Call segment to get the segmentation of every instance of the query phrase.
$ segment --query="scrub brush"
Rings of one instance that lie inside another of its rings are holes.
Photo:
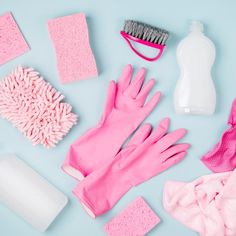
[[[165,45],[166,42],[169,36],[169,32],[163,29],[146,24],[141,22],[130,20],[126,20],[124,26],[123,30],[120,32],[121,34],[127,42],[131,49],[139,56],[144,59],[148,61],[154,61],[158,59],[159,59],[163,52]],[[145,45],[149,47],[150,47],[158,49],[158,53],[155,57],[151,58],[146,56],[141,53],[133,46],[131,41]]]

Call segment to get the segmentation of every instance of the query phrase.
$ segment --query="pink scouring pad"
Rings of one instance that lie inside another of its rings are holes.
[[[95,60],[94,56],[90,47],[89,40],[88,30],[85,15],[86,14],[80,13],[75,14],[59,18],[48,20],[48,28],[51,39],[54,46],[57,60],[57,66],[60,78],[61,83],[67,83],[78,80],[85,79],[92,77],[96,77],[98,74]]]
[[[144,200],[142,197],[138,197],[124,210],[109,222],[106,224],[104,228],[108,236],[143,236],[146,234],[160,222],[160,218],[158,217]]]
[[[24,38],[11,13],[9,12],[8,12],[0,16],[0,65],[1,65],[21,55],[30,50],[30,49]]]
[[[27,137],[34,145],[41,144],[47,147],[53,147],[66,135],[75,123],[77,118],[75,114],[71,112],[72,108],[68,103],[62,102],[64,96],[43,79],[38,72],[31,68],[26,68],[19,66],[10,74],[0,81],[0,116],[7,119]]]

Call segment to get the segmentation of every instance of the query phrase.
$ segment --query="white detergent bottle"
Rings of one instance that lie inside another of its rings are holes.
[[[209,115],[214,113],[216,104],[216,93],[213,81],[211,75],[211,69],[215,59],[215,47],[213,43],[209,38],[204,35],[203,30],[203,24],[197,21],[193,21],[191,25],[190,32],[179,44],[177,50],[177,61],[180,67],[180,77],[177,83],[174,95],[174,104],[175,110],[177,114],[198,114]]]

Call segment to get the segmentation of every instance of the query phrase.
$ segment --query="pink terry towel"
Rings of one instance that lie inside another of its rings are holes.
[[[105,230],[109,236],[143,236],[146,234],[160,222],[160,218],[158,217],[144,200],[142,197],[138,197],[125,209],[118,215],[105,225]]]
[[[60,78],[61,83],[66,83],[82,79],[86,79],[92,77],[98,76],[95,59],[89,44],[89,37],[85,14],[79,13],[59,18],[48,20],[48,28],[51,38],[53,44],[55,49],[57,61],[57,66]]]
[[[219,142],[214,146],[212,150],[211,150],[202,157],[201,160],[206,166],[214,172],[221,172],[234,170],[236,167],[236,100],[235,98],[232,104],[231,111],[228,120],[228,125],[230,126],[222,135]]]
[[[30,50],[29,47],[26,42],[11,13],[9,12],[8,12],[0,16],[0,65],[1,65],[21,55]]]
[[[228,172],[220,173],[203,176],[190,183],[172,181],[168,181],[165,185],[163,199],[163,203],[166,210],[175,218],[188,227],[198,232],[202,236],[236,236],[236,170]]]
[[[31,68],[18,67],[4,79],[0,81],[0,116],[7,119],[25,135],[34,145],[38,144],[42,144],[47,147],[52,147],[62,139],[65,134],[69,132],[70,128],[76,123],[76,115],[71,112],[72,108],[69,104],[62,102],[64,96],[43,79],[39,74]]]

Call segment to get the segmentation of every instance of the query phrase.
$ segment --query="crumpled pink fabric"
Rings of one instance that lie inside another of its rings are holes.
[[[186,129],[179,129],[169,133],[167,133],[169,126],[169,119],[164,119],[155,130],[151,133],[151,127],[148,123],[142,127],[137,131],[124,149],[117,154],[115,158],[111,158],[104,166],[93,172],[82,181],[78,183],[77,187],[72,191],[74,193],[90,215],[94,217],[98,216],[110,210],[125,193],[134,186],[138,185],[159,174],[182,160],[186,154],[189,144],[176,144],[186,133]]]
[[[53,147],[65,136],[76,122],[77,118],[76,114],[72,113],[72,108],[70,104],[62,102],[64,96],[43,79],[39,74],[39,73],[32,68],[27,68],[19,66],[10,74],[0,81],[0,116],[8,120],[26,136],[34,145],[41,144],[48,148]]]
[[[201,160],[208,168],[214,172],[221,172],[234,170],[236,167],[236,100],[235,98],[232,104],[231,111],[228,120],[228,125],[231,125],[230,126],[223,134],[220,140],[214,147],[214,148],[202,157]]]
[[[160,92],[156,92],[150,100],[146,102],[147,97],[154,84],[155,80],[154,79],[150,80],[143,86],[145,75],[145,69],[141,68],[132,81],[132,65],[127,65],[124,69],[117,83],[112,80],[109,85],[106,103],[104,112],[100,121],[95,127],[89,130],[71,145],[64,163],[62,167],[65,172],[79,180],[83,179],[84,177],[103,166],[118,153],[122,145],[125,141],[156,106],[160,97]]]
[[[236,234],[236,170],[233,171],[213,174],[203,176],[189,183],[173,181],[169,181],[165,184],[163,198],[163,203],[164,207],[172,216],[183,224],[195,231],[196,231],[202,236],[235,236]]]

